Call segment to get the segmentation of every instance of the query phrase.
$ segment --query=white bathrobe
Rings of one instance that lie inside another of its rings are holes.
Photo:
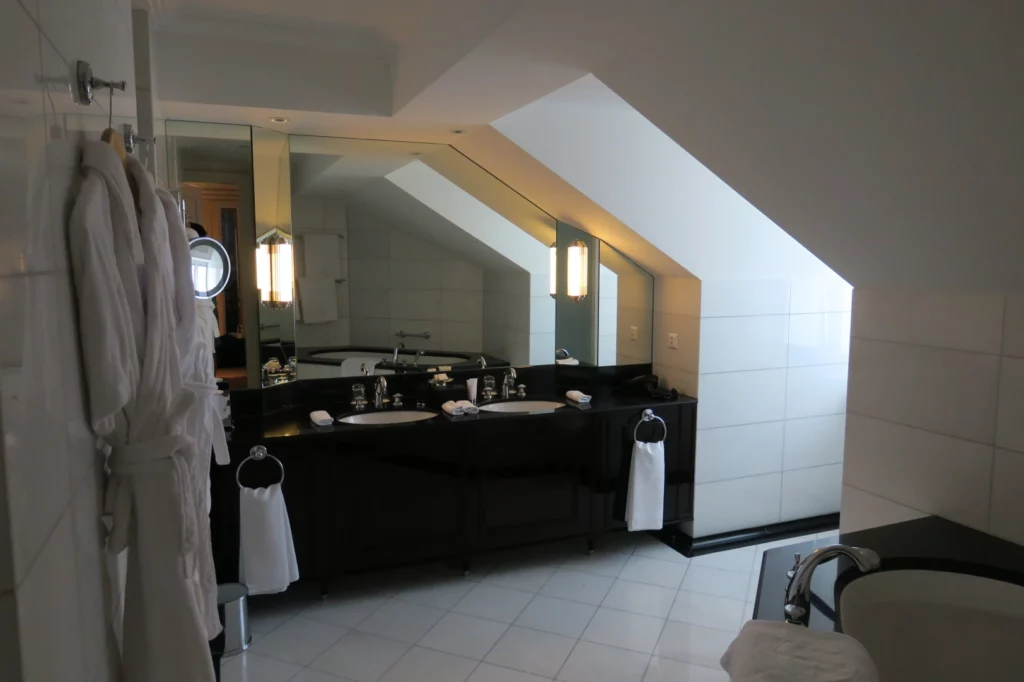
[[[114,520],[107,547],[113,555],[128,549],[124,612],[122,665],[125,682],[213,682],[214,676],[207,640],[207,626],[196,587],[200,534],[194,511],[196,494],[191,471],[197,457],[195,440],[187,434],[186,422],[196,396],[184,387],[175,337],[177,322],[167,220],[149,176],[131,156],[124,168],[111,148],[100,142],[87,142],[83,150],[83,184],[71,216],[68,236],[79,314],[79,334],[87,382],[90,417],[94,431],[112,446],[105,510]],[[137,187],[137,207],[125,171],[129,171]]]

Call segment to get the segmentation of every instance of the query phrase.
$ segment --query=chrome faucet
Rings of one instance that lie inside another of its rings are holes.
[[[516,370],[512,367],[508,367],[505,371],[502,382],[501,391],[501,399],[508,399],[510,396],[510,386],[514,385],[517,378]]]
[[[837,544],[816,549],[800,562],[798,556],[786,593],[786,601],[784,610],[787,622],[793,624],[807,626],[809,622],[811,591],[811,582],[814,570],[821,564],[839,556],[848,556],[862,573],[877,570],[880,566],[881,560],[877,552],[870,549]]]
[[[375,389],[374,405],[375,409],[382,409],[388,396],[387,380],[383,376],[379,376],[377,379]]]
[[[487,364],[486,359],[482,356],[480,356],[477,360],[477,364],[483,369],[487,369]]]
[[[423,350],[417,350],[415,356],[413,363],[413,366],[417,366],[420,359],[425,355],[425,351]]]

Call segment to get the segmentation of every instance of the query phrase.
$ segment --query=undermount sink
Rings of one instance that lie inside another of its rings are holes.
[[[427,420],[439,415],[435,412],[416,410],[406,411],[385,411],[351,415],[338,419],[342,423],[358,425],[388,425],[403,424]]]
[[[559,402],[539,400],[514,400],[510,401],[483,405],[479,406],[480,411],[499,413],[508,413],[533,412],[558,409],[565,406],[565,403]]]
[[[1024,641],[1024,587],[992,579],[951,572],[907,569],[877,572],[854,579],[840,594],[839,612],[843,632],[862,643],[876,664],[882,682],[961,682],[965,680],[1007,681],[1020,679],[1020,643]]]

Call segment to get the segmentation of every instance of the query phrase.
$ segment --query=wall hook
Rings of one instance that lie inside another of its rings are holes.
[[[76,75],[75,86],[72,91],[73,98],[76,103],[84,106],[91,105],[95,100],[94,89],[105,89],[126,91],[127,85],[126,80],[116,81],[109,81],[93,77],[92,67],[87,61],[79,60],[76,65]]]

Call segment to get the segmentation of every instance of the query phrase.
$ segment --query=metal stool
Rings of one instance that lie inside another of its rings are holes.
[[[218,610],[224,632],[223,657],[233,656],[243,652],[249,647],[251,640],[249,629],[247,603],[248,589],[245,585],[238,583],[227,583],[218,586]]]

